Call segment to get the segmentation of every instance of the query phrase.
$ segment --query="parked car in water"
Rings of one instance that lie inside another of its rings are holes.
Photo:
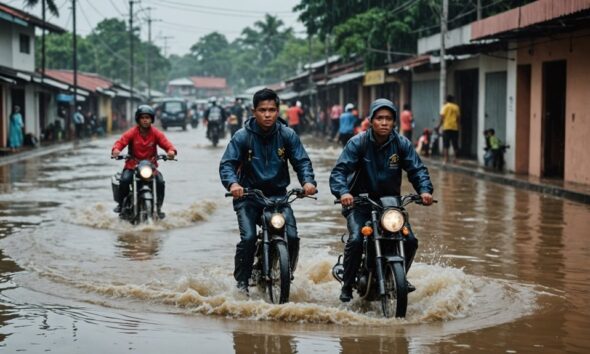
[[[180,127],[185,131],[189,122],[189,110],[186,101],[176,98],[171,98],[169,99],[164,99],[160,104],[160,119],[162,128],[165,130],[169,127],[175,126]]]

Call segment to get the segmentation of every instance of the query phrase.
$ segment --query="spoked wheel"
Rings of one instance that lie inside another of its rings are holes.
[[[405,271],[401,263],[385,264],[384,275],[385,287],[386,293],[381,300],[383,313],[384,317],[389,318],[394,316],[400,318],[406,317],[408,291]]]
[[[267,285],[267,291],[269,296],[270,302],[282,304],[289,301],[290,281],[290,270],[288,252],[286,244],[283,242],[274,242],[271,247],[270,264],[270,281]]]
[[[143,205],[144,205],[143,210],[140,211],[140,217],[141,221],[142,221],[149,224],[153,222],[153,204],[152,200],[146,199],[145,198]]]

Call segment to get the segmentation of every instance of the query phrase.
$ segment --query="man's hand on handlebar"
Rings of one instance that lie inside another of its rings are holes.
[[[167,152],[167,156],[169,160],[174,160],[176,155],[176,151],[172,150],[171,150]]]
[[[116,149],[113,149],[112,152],[112,158],[116,158],[120,155],[121,151]]]
[[[306,196],[310,196],[313,195],[317,193],[316,187],[311,183],[305,183],[303,186],[304,195]]]
[[[229,190],[232,195],[234,199],[238,199],[243,197],[244,195],[244,189],[241,185],[237,183],[233,183],[230,187],[230,190]]]
[[[351,207],[353,204],[353,200],[354,200],[353,196],[349,193],[345,193],[347,194],[343,194],[340,198],[340,201],[343,207]]]
[[[433,201],[433,198],[431,194],[429,193],[422,193],[421,195],[420,193],[421,200],[423,205],[427,206],[432,205]]]

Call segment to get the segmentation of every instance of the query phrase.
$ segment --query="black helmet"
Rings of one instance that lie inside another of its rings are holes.
[[[155,116],[155,112],[153,108],[148,105],[144,104],[145,105],[140,105],[137,109],[135,113],[135,120],[139,125],[139,117],[143,114],[148,114],[151,118],[153,123]]]

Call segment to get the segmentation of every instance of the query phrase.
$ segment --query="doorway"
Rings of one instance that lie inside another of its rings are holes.
[[[465,158],[477,158],[478,121],[478,117],[477,113],[478,107],[478,102],[479,74],[478,69],[472,69],[470,70],[462,70],[456,72],[457,102],[461,108],[460,147],[460,155]]]
[[[565,122],[566,88],[566,61],[561,61],[545,62],[543,65],[543,150],[543,177],[564,178],[565,144]]]

